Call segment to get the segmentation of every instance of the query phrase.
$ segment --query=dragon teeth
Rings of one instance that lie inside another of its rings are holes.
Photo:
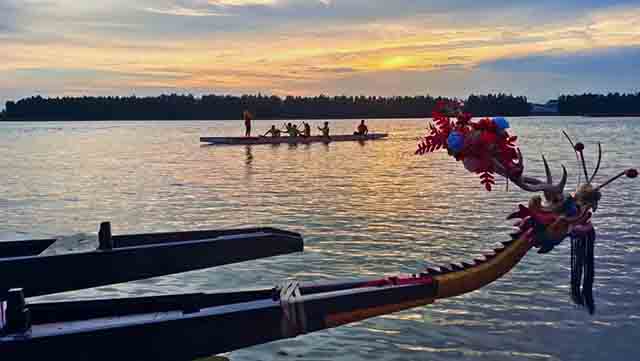
[[[486,254],[485,256],[487,260],[487,261],[491,259],[496,257],[498,255],[494,252],[489,253],[491,254]]]
[[[433,275],[437,275],[441,273],[439,269],[437,268],[429,267],[425,270],[427,270],[428,274]]]

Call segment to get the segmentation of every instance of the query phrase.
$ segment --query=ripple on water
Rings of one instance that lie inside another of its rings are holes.
[[[0,207],[3,211],[0,238],[7,239],[68,235],[52,253],[92,247],[99,222],[110,220],[115,234],[270,225],[304,233],[306,245],[305,253],[278,257],[131,283],[44,297],[50,301],[80,297],[120,297],[273,285],[291,277],[303,280],[329,280],[417,271],[420,267],[471,258],[494,243],[506,239],[511,228],[505,217],[530,195],[520,191],[507,191],[501,180],[493,193],[483,191],[476,176],[466,172],[444,153],[415,157],[416,137],[424,131],[426,123],[421,120],[372,120],[370,128],[393,133],[388,141],[305,146],[201,147],[197,141],[200,135],[238,135],[238,121],[218,122],[11,123],[0,129],[0,168],[6,170],[5,181],[0,186]],[[638,224],[640,183],[625,180],[606,189],[595,222],[599,226],[596,284],[597,314],[593,317],[569,303],[569,250],[566,242],[550,255],[530,254],[515,270],[496,283],[474,293],[419,308],[289,340],[233,352],[227,356],[234,360],[514,360],[616,360],[639,354],[640,312],[640,228]],[[602,140],[606,153],[597,183],[624,168],[638,165],[640,123],[617,119],[549,118],[516,118],[510,120],[519,139],[531,174],[544,174],[539,155],[543,150],[557,175],[563,162],[573,177],[580,171],[566,144],[551,135],[567,129],[586,144],[589,165],[593,160],[593,145]],[[333,121],[335,133],[352,131],[353,121]],[[258,121],[256,127],[265,129],[272,123]],[[575,178],[571,177],[568,189],[575,189]],[[614,126],[595,126],[604,122]]]

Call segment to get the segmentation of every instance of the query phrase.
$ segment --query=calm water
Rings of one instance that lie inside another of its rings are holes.
[[[506,192],[502,181],[491,194],[483,190],[475,176],[468,174],[444,153],[421,157],[413,156],[417,137],[423,134],[425,120],[371,120],[370,129],[392,133],[389,140],[363,144],[345,143],[291,146],[213,147],[198,144],[200,135],[240,135],[241,121],[214,122],[0,123],[0,208],[2,212],[0,239],[24,239],[32,237],[68,235],[54,252],[92,248],[98,223],[111,220],[115,233],[124,233],[257,226],[274,226],[303,233],[307,247],[304,253],[46,298],[52,300],[83,296],[115,297],[202,291],[249,286],[270,286],[287,279],[326,280],[417,271],[426,265],[467,259],[506,237],[511,225],[503,219],[520,202],[526,202],[531,194],[513,190]],[[606,189],[595,222],[598,227],[596,292],[597,314],[593,317],[572,305],[568,295],[569,255],[566,243],[547,256],[531,253],[512,273],[480,291],[431,305],[323,332],[234,352],[228,355],[233,360],[569,360],[640,359],[640,225],[640,182],[624,180]],[[532,176],[542,177],[540,154],[543,150],[558,175],[561,161],[569,167],[573,189],[577,176],[575,157],[559,132],[564,129],[586,143],[591,168],[597,140],[603,143],[605,154],[599,180],[627,167],[640,166],[640,119],[525,118],[511,119]],[[351,132],[356,121],[332,121],[334,133]],[[271,123],[260,121],[253,127],[266,130]]]

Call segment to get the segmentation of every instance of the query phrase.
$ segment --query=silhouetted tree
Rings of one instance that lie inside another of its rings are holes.
[[[45,98],[37,96],[6,103],[6,117],[10,119],[39,120],[180,120],[203,119],[239,119],[244,110],[249,110],[261,119],[316,118],[389,118],[430,117],[435,104],[440,100],[450,100],[445,98],[435,98],[428,95],[418,96],[379,97],[373,96],[337,96],[331,97],[324,95],[310,97],[288,96],[284,98],[259,94],[238,96],[222,95],[205,95],[199,98],[189,95],[170,94],[153,97],[67,97]],[[477,96],[473,95],[468,98],[466,109],[476,115],[529,115],[530,108],[526,98],[503,94]]]
[[[470,95],[465,103],[464,110],[476,116],[488,116],[499,115],[510,116],[529,115],[531,111],[531,106],[528,102],[526,97],[521,96],[517,97],[511,95],[501,94],[490,94],[488,95]]]
[[[640,114],[640,92],[635,94],[630,94],[610,93],[606,95],[598,94],[565,95],[558,97],[558,110],[561,115],[580,115],[589,114],[596,115],[619,114],[623,115],[628,114]]]

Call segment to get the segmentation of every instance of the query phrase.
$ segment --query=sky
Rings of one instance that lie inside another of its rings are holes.
[[[6,101],[39,94],[45,96],[112,95],[157,95],[163,93],[219,94],[332,95],[417,95],[424,94],[464,97],[472,93],[503,92],[527,96],[531,101],[542,102],[566,93],[640,91],[640,1],[579,0],[439,0],[112,0],[90,1],[66,0],[0,0],[0,109]]]

